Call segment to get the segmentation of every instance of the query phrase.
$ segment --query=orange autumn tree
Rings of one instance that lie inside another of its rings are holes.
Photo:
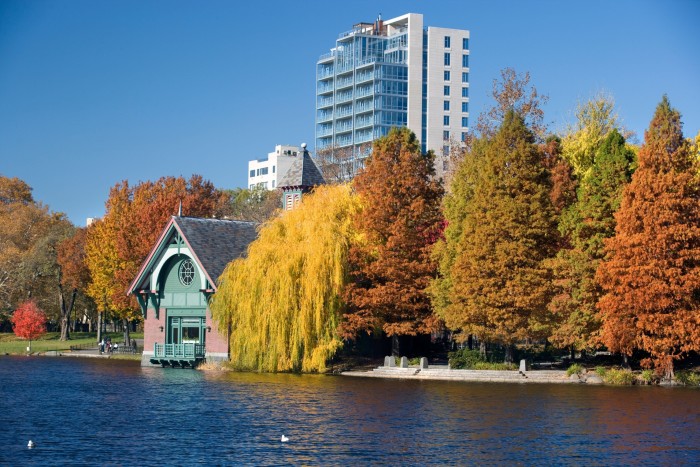
[[[76,299],[79,293],[84,295],[90,280],[90,273],[86,263],[86,250],[87,228],[77,228],[73,234],[57,245],[57,263],[59,267],[59,300],[61,335],[60,340],[64,341],[69,338],[69,322],[71,313],[75,305]],[[70,301],[67,300],[64,288],[70,291]]]
[[[103,312],[109,311],[118,318],[123,320],[125,325],[125,342],[129,341],[127,322],[139,316],[137,304],[132,296],[127,296],[125,292],[171,216],[176,214],[181,202],[183,215],[198,217],[211,217],[217,209],[220,195],[211,182],[204,180],[200,175],[194,175],[188,180],[182,177],[163,177],[156,181],[146,181],[131,187],[127,180],[117,184],[111,189],[106,205],[106,216],[89,229],[86,245],[87,262],[91,277],[88,293],[95,301]]]
[[[616,225],[615,236],[605,242],[606,258],[599,266],[596,277],[604,293],[598,304],[602,318],[602,341],[612,351],[630,355],[636,348],[648,352],[651,357],[641,362],[646,366],[653,364],[667,378],[673,378],[673,362],[689,352],[700,350],[699,300],[700,296],[700,190],[696,176],[696,162],[690,153],[688,142],[683,138],[680,114],[670,106],[668,99],[664,95],[645,134],[645,142],[638,154],[639,166],[624,191],[620,208],[615,215]]]
[[[31,341],[36,339],[46,333],[46,323],[47,319],[45,313],[39,308],[34,300],[29,300],[24,302],[15,310],[11,319],[14,333],[20,338],[29,340],[29,352],[31,352]]]
[[[388,336],[413,336],[432,332],[439,328],[439,320],[433,313],[426,291],[431,278],[436,274],[437,265],[431,258],[431,249],[440,232],[442,219],[439,210],[443,189],[439,182],[434,179],[433,154],[421,155],[419,142],[409,129],[391,129],[389,134],[374,143],[373,152],[364,168],[354,180],[353,185],[365,210],[355,220],[355,226],[363,240],[350,247],[351,280],[345,293],[349,309],[340,328],[345,339],[353,339],[362,332],[372,333],[383,332]]]

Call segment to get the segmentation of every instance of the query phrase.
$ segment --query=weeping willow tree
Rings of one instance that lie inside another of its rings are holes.
[[[307,195],[298,208],[264,224],[257,240],[250,245],[247,258],[232,261],[219,279],[219,288],[211,303],[212,313],[220,329],[230,328],[230,352],[233,365],[241,369],[261,371],[283,371],[324,372],[328,361],[342,345],[337,330],[343,306],[340,295],[346,282],[347,272],[347,253],[352,234],[350,218],[359,211],[359,203],[347,185],[318,187],[312,195]]]

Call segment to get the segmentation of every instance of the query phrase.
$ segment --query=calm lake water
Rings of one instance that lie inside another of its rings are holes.
[[[620,464],[687,465],[700,464],[700,389],[631,387],[623,388],[558,385],[525,385],[359,379],[344,377],[218,373],[141,367],[135,362],[39,357],[0,357],[0,465],[191,465],[195,464],[244,465],[463,465],[508,464],[526,465],[581,464],[603,465]],[[36,443],[34,450],[26,448],[29,439]],[[291,439],[286,444],[279,441],[283,434]]]

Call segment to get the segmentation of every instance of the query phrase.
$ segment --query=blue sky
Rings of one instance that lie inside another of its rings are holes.
[[[201,174],[220,188],[246,186],[247,160],[266,156],[278,144],[314,143],[315,60],[333,46],[337,35],[359,21],[373,21],[380,13],[386,19],[410,12],[424,14],[424,25],[470,30],[470,122],[488,105],[492,81],[505,66],[529,72],[539,92],[550,95],[545,118],[555,130],[572,121],[575,105],[602,90],[613,95],[625,126],[638,133],[640,140],[662,95],[667,93],[673,106],[682,112],[686,136],[694,136],[700,128],[700,1],[377,1],[355,0],[347,2],[124,0],[0,0],[0,174],[25,180],[34,188],[34,198],[67,215],[76,224],[83,225],[86,217],[101,217],[110,186],[126,178],[132,183],[172,175]]]

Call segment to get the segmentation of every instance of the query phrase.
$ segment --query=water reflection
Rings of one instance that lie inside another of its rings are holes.
[[[0,357],[0,400],[3,406],[0,412],[0,465],[64,464],[185,465],[197,463],[275,465],[377,463],[393,465],[432,465],[480,463],[543,464],[697,463],[700,459],[700,408],[700,391],[684,389],[587,387],[548,385],[521,385],[357,379],[343,377],[220,373],[142,368],[131,362]],[[38,444],[31,452],[25,448],[30,438]],[[282,433],[290,438],[289,443],[279,443]]]

